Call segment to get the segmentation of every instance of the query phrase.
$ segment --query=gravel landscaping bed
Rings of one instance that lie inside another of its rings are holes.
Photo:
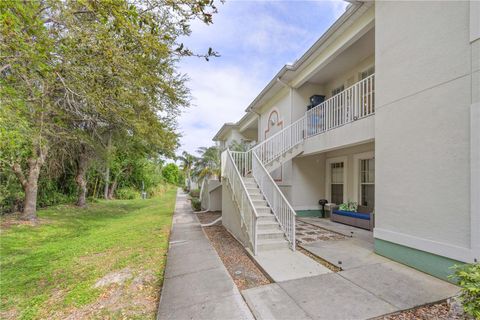
[[[221,225],[215,225],[217,226],[204,227],[204,230],[238,288],[243,290],[271,283],[271,282],[250,258],[241,244]],[[199,213],[197,215],[201,223],[208,223],[217,219],[221,214],[209,212],[207,213]]]
[[[444,302],[427,305],[412,309],[381,317],[376,319],[387,320],[411,320],[415,319],[428,320],[432,319],[439,320],[447,320],[468,319],[462,315],[458,315],[453,312],[452,311],[448,302],[444,300]]]

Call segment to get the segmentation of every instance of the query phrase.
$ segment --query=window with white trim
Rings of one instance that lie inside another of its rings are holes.
[[[338,87],[333,89],[332,92],[332,97],[342,92],[343,90],[344,92],[344,85],[342,85]]]
[[[360,160],[360,205],[365,206],[372,210],[374,209],[375,183],[375,159],[364,159]]]
[[[344,185],[344,162],[336,162],[330,164],[331,175],[330,188],[331,199],[330,202],[334,203],[339,204],[343,203],[343,199],[344,193],[343,195]]]

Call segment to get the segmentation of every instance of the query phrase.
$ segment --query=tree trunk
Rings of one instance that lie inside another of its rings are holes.
[[[36,209],[38,190],[38,181],[41,169],[45,161],[47,152],[47,148],[36,145],[34,153],[37,157],[32,157],[27,160],[28,166],[28,175],[26,178],[19,163],[14,163],[12,167],[13,170],[21,184],[25,194],[23,211],[20,217],[23,220],[36,221],[37,219]]]
[[[105,200],[107,200],[109,199],[109,195],[110,175],[110,169],[109,165],[111,148],[111,133],[110,131],[107,145],[107,157],[105,165],[106,165],[105,172],[105,177],[104,196]]]
[[[114,199],[114,194],[117,187],[117,179],[115,176],[114,182],[113,180],[112,184],[108,190],[108,199],[110,200]]]
[[[79,156],[78,160],[77,173],[75,180],[79,188],[78,198],[76,205],[80,207],[85,207],[86,205],[87,182],[85,178],[88,166],[88,157],[84,146],[82,146]]]
[[[24,206],[23,211],[21,217],[22,220],[26,220],[33,221],[37,220],[36,209],[38,190],[38,180],[40,172],[41,166],[39,162],[32,159],[32,163],[29,167],[28,179],[24,190],[25,194]]]

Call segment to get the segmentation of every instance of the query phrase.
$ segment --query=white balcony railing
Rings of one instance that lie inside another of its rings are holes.
[[[343,91],[311,109],[306,112],[306,138],[327,131],[370,115],[374,113],[374,96],[375,92],[374,79],[374,73],[372,75],[356,83]]]
[[[250,240],[251,247],[255,255],[257,250],[257,221],[258,215],[251,199],[244,184],[243,177],[253,176],[291,246],[295,250],[295,212],[266,168],[270,163],[303,142],[307,138],[330,130],[370,115],[374,114],[374,75],[371,75],[306,112],[304,116],[274,135],[259,143],[247,152],[233,152],[228,149],[222,153],[222,174],[232,192],[232,198],[237,204],[240,211],[242,226],[244,225]]]

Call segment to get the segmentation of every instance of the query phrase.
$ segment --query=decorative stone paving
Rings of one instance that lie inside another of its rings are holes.
[[[324,240],[322,241],[329,240],[341,240],[345,239],[345,236],[319,227],[299,220],[296,220],[296,238],[297,244],[305,244],[319,241]]]

